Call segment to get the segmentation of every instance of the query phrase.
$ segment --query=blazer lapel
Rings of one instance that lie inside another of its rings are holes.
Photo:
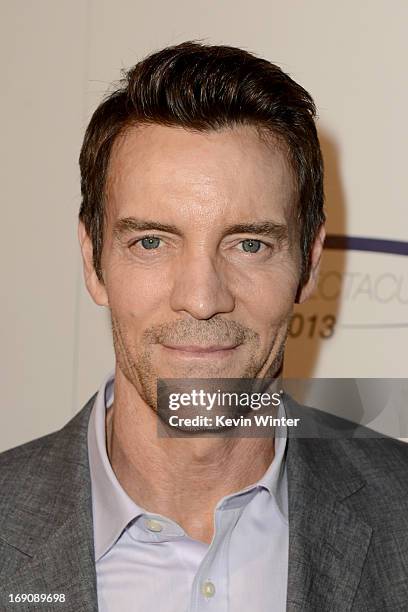
[[[65,603],[18,603],[18,610],[65,610],[81,612],[97,612],[97,600],[93,537],[91,490],[87,449],[87,427],[94,396],[79,414],[59,432],[48,437],[47,450],[40,453],[38,458],[32,460],[30,466],[33,476],[30,485],[35,501],[29,508],[26,500],[17,500],[18,506],[14,515],[26,518],[17,536],[12,537],[16,530],[10,529],[6,540],[11,547],[24,554],[16,572],[3,578],[2,593],[15,593],[65,594]],[[45,470],[48,474],[46,490],[42,490]]]
[[[347,441],[328,439],[300,439],[289,437],[288,442],[287,458],[289,521],[289,556],[287,606],[287,612],[326,610],[333,612],[346,612],[351,610],[372,535],[372,529],[363,519],[347,506],[347,498],[364,486],[364,482],[347,458]],[[296,416],[301,415],[301,407]]]

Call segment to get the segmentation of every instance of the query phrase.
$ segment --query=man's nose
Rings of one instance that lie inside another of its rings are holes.
[[[177,312],[186,312],[197,319],[208,319],[217,314],[234,311],[235,299],[228,287],[225,268],[222,261],[217,264],[208,254],[201,254],[193,257],[183,258],[178,264],[174,272],[174,280],[170,298],[170,307]]]

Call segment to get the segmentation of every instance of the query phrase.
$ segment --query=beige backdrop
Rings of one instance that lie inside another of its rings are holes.
[[[322,0],[223,0],[152,2],[141,0],[1,0],[1,29],[2,119],[1,150],[2,192],[1,288],[2,294],[2,407],[0,431],[0,451],[62,426],[98,387],[104,374],[114,366],[107,313],[93,304],[84,290],[76,236],[76,223],[79,200],[78,154],[86,121],[111,82],[120,78],[120,69],[130,66],[151,50],[193,38],[247,48],[277,63],[311,92],[320,110],[319,126],[327,167],[327,204],[329,233],[408,241],[406,161],[408,86],[406,78],[408,3],[404,0],[345,0],[341,2]],[[285,367],[287,376],[350,377],[407,377],[408,303],[407,256],[327,250],[320,289],[308,306],[294,319]],[[335,316],[334,335],[322,339],[332,323]]]

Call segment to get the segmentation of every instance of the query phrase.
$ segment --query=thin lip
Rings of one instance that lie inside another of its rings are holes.
[[[218,352],[222,351],[231,350],[239,346],[239,344],[233,345],[226,345],[228,346],[220,345],[213,345],[206,347],[194,345],[168,345],[162,344],[165,348],[173,350],[186,352],[191,353],[205,353]]]

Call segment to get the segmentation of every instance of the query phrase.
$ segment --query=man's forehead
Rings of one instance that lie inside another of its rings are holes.
[[[147,206],[158,206],[165,201],[167,205],[205,207],[212,206],[254,207],[273,201],[283,206],[287,200],[292,201],[296,190],[292,171],[283,147],[275,142],[266,142],[253,126],[239,126],[211,132],[195,132],[178,127],[149,125],[130,128],[115,141],[111,154],[106,187],[107,203],[116,208],[127,208],[138,202]]]
[[[174,165],[209,167],[213,161],[217,166],[221,162],[223,170],[242,163],[255,165],[274,175],[280,169],[285,170],[289,175],[293,175],[287,153],[287,147],[283,141],[272,133],[268,136],[262,131],[251,125],[237,125],[217,130],[199,131],[175,126],[151,125],[131,126],[116,138],[112,147],[109,164],[109,170],[111,174],[124,171],[133,172],[142,167],[144,176],[154,173],[161,165],[174,163]]]

